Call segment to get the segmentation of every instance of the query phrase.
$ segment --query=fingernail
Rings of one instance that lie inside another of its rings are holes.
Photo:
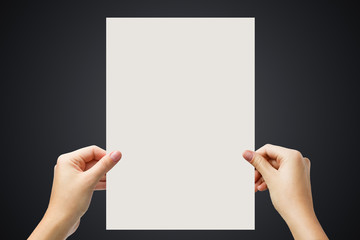
[[[110,153],[110,157],[114,162],[118,162],[121,158],[122,155],[120,151],[114,151]]]
[[[247,150],[247,152],[246,150],[243,154],[243,157],[248,161],[250,162],[253,158],[254,154],[254,152],[252,151]]]

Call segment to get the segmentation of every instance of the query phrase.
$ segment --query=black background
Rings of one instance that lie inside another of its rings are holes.
[[[2,180],[2,190],[1,194],[3,227],[2,235],[11,234],[11,239],[24,239],[32,232],[46,210],[51,188],[54,166],[59,155],[93,143],[105,149],[105,76],[105,17],[110,16],[159,16],[256,17],[256,147],[271,143],[297,149],[312,160],[312,183],[314,203],[318,218],[330,238],[343,239],[352,235],[358,226],[355,213],[358,209],[358,171],[359,167],[358,140],[358,122],[359,40],[359,22],[355,5],[342,1],[334,2],[320,1],[145,1],[130,0],[126,1],[33,1],[23,2],[13,1],[1,6],[1,82],[2,156],[1,160]],[[70,239],[263,239],[290,239],[291,235],[286,225],[274,209],[267,192],[256,194],[256,231],[105,231],[105,192],[95,192],[88,212],[84,216],[78,230]]]

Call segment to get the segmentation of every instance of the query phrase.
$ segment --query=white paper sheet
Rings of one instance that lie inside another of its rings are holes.
[[[254,18],[107,18],[106,46],[107,82],[107,151],[120,150],[123,154],[121,161],[107,175],[107,229],[254,229],[254,170],[241,156],[243,150],[254,148]]]

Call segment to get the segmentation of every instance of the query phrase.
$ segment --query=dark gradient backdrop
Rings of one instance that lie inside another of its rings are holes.
[[[34,1],[1,3],[1,101],[2,137],[1,166],[2,237],[11,234],[7,239],[25,239],[40,220],[47,206],[51,188],[54,165],[59,154],[92,144],[105,148],[105,65],[105,16],[205,16],[210,17],[225,16],[254,16],[256,20],[256,148],[268,142],[298,149],[312,160],[312,182],[314,202],[318,217],[329,236],[335,239],[344,239],[351,236],[358,227],[355,214],[359,200],[358,172],[360,160],[358,150],[359,94],[359,22],[355,5],[341,1],[334,3],[326,1],[209,1],[155,1],[113,1]],[[105,231],[105,192],[95,192],[90,209],[83,218],[80,227],[71,239],[282,239],[291,239],[290,232],[271,204],[268,192],[256,194],[256,231]],[[243,160],[239,151],[239,161]]]

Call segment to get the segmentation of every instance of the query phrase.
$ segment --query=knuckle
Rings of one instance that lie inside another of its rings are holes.
[[[272,145],[268,143],[263,146],[264,148],[268,148],[272,146]]]
[[[57,160],[57,165],[61,165],[63,164],[72,156],[71,153],[64,153],[60,155]]]
[[[302,159],[302,153],[301,155],[300,151],[296,150],[290,150],[292,151],[291,154],[297,159]]]
[[[95,149],[100,148],[96,145],[95,144],[88,146],[92,149]]]
[[[111,168],[111,162],[109,161],[103,161],[103,165],[105,169],[107,169]]]
[[[66,158],[66,154],[62,154],[58,157],[57,162],[57,164],[62,164],[60,163],[64,162],[65,158]]]
[[[110,170],[110,165],[109,161],[99,161],[98,163],[101,170],[102,173],[103,171],[104,175],[108,170],[109,168]]]
[[[90,146],[90,149],[94,151],[97,150],[102,149],[100,147],[94,144]]]
[[[257,168],[261,168],[263,163],[262,164],[262,160],[260,156],[259,155],[255,155],[253,161],[253,165]]]

